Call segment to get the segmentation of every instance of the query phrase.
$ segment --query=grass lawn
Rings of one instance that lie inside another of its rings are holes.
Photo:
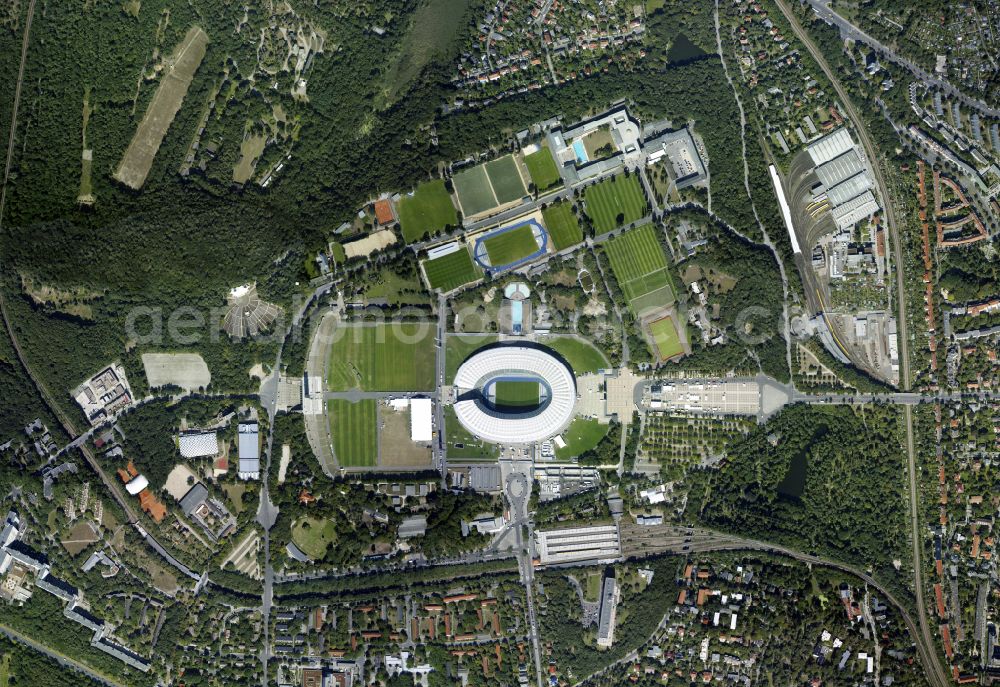
[[[599,601],[601,587],[602,577],[601,573],[591,572],[586,575],[584,588],[585,600],[595,602]]]
[[[619,174],[612,179],[607,179],[587,188],[585,192],[586,212],[593,222],[597,234],[602,234],[639,219],[646,214],[647,202],[636,175]]]
[[[245,483],[242,482],[238,483],[224,483],[222,486],[225,493],[233,508],[234,514],[239,515],[244,509],[243,496],[246,491],[247,487]]]
[[[343,467],[366,467],[375,466],[377,462],[377,401],[373,399],[365,399],[355,403],[342,399],[330,399],[327,406],[334,451],[338,464]]]
[[[580,243],[583,239],[577,216],[573,213],[571,204],[567,202],[558,202],[547,207],[542,211],[543,223],[547,230],[555,250],[558,251]]]
[[[331,346],[328,389],[332,391],[344,391],[357,388],[367,391],[429,391],[435,388],[434,372],[435,356],[435,329],[432,323],[384,323],[373,326],[344,326],[335,331]]]
[[[667,360],[683,353],[684,351],[681,339],[674,323],[673,318],[669,316],[652,322],[649,326],[656,350],[661,360]]]
[[[412,196],[402,196],[398,204],[399,219],[404,239],[408,244],[421,239],[425,233],[434,233],[449,226],[458,226],[458,219],[456,209],[442,179],[435,179],[418,186]]]
[[[648,225],[625,232],[606,243],[606,251],[613,271],[626,299],[632,301],[646,294],[669,287],[669,300],[661,305],[669,305],[673,300],[673,288],[667,266],[667,259],[658,240],[653,226]]]
[[[535,238],[533,227],[529,225],[523,225],[486,239],[484,244],[492,266],[497,267],[517,262],[538,251],[538,242]]]
[[[535,381],[518,381],[497,381],[494,386],[495,406],[500,408],[511,409],[532,408],[539,405],[539,384]]]
[[[460,365],[477,350],[485,346],[495,343],[498,339],[497,335],[487,335],[483,336],[475,335],[449,334],[446,338],[445,360],[446,364],[445,378],[447,383],[451,384]]]
[[[314,560],[322,559],[325,555],[328,548],[336,539],[336,530],[334,524],[329,519],[306,516],[293,523],[291,530],[292,540],[300,550]]]
[[[603,352],[589,342],[570,336],[559,336],[557,337],[547,337],[540,342],[551,348],[561,355],[569,364],[575,374],[579,375],[609,368],[610,364]]]
[[[587,155],[590,160],[595,160],[604,158],[610,156],[615,150],[614,142],[609,126],[605,125],[584,135],[582,138]]]
[[[0,661],[0,687],[9,687],[11,655],[9,653],[5,653]]]
[[[497,202],[491,186],[485,165],[478,165],[469,169],[464,170],[453,176],[452,181],[460,202],[463,214],[467,217],[481,213],[496,206]]]
[[[424,269],[431,287],[447,292],[467,283],[473,282],[482,276],[482,269],[473,261],[467,246],[463,245],[460,249],[450,254],[431,260],[424,261]]]
[[[341,243],[337,242],[331,242],[329,248],[334,261],[339,264],[346,262],[346,252]]]
[[[412,278],[405,278],[388,268],[384,268],[378,274],[374,282],[367,285],[364,291],[364,296],[370,299],[385,298],[391,305],[410,305],[429,304],[431,300],[430,296],[416,276]]]
[[[497,201],[500,205],[519,200],[526,195],[527,191],[518,169],[513,155],[508,155],[486,163],[486,167]]]
[[[609,425],[602,424],[594,419],[576,417],[561,435],[566,444],[564,448],[556,448],[556,457],[561,460],[575,457],[595,447],[607,433],[609,429]]]
[[[524,161],[529,173],[532,183],[539,192],[544,191],[560,183],[561,179],[556,163],[547,145],[543,145],[537,152],[524,156]]]
[[[449,405],[444,408],[445,433],[447,444],[447,454],[450,461],[495,461],[499,456],[499,450],[496,445],[483,442],[477,437],[471,434],[461,425],[455,413],[454,407]]]

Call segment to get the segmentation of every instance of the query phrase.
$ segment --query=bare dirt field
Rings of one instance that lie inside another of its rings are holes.
[[[168,475],[164,488],[175,500],[180,501],[187,493],[193,485],[197,478],[195,474],[187,465],[181,464],[177,464]]]
[[[288,466],[290,462],[291,454],[291,448],[289,444],[283,444],[281,454],[278,475],[278,484],[284,483]]]
[[[165,61],[164,72],[157,90],[125,153],[114,174],[115,179],[129,187],[138,190],[143,186],[161,142],[181,105],[195,73],[204,58],[209,38],[201,28],[194,26],[188,32],[171,57]]]
[[[360,257],[364,257],[374,252],[381,250],[390,245],[396,242],[396,236],[391,230],[382,230],[359,240],[344,244],[344,248],[347,258]]]
[[[142,355],[142,361],[149,386],[153,388],[169,385],[174,385],[189,391],[196,390],[202,387],[207,387],[211,380],[211,375],[207,365],[200,354],[188,353],[148,353]]]
[[[381,426],[379,467],[383,468],[396,467],[417,468],[430,466],[432,458],[430,447],[416,444],[410,440],[410,410],[395,411],[382,405],[379,415]]]

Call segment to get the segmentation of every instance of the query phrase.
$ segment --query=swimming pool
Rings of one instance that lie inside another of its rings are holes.
[[[511,302],[512,328],[513,333],[520,334],[522,330],[523,322],[523,302],[518,300]]]
[[[589,158],[582,140],[577,140],[572,144],[576,158],[578,164],[585,164],[589,162]]]

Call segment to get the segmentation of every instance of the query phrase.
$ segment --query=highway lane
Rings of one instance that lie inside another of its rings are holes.
[[[892,245],[896,278],[898,313],[898,338],[901,366],[900,384],[903,391],[910,391],[911,385],[908,327],[901,238],[893,200],[888,191],[889,187],[884,178],[881,162],[863,119],[859,115],[851,100],[823,55],[803,28],[785,0],[774,0],[788,21],[793,31],[809,52],[827,77],[844,106],[848,117],[856,124],[855,129],[868,157],[883,204],[887,227]],[[951,682],[941,664],[928,622],[922,574],[923,558],[921,529],[919,519],[919,504],[916,481],[916,461],[914,449],[911,406],[905,405],[903,409],[907,433],[907,461],[910,502],[911,535],[915,593],[920,633],[916,635],[929,679],[939,687],[944,687]]]

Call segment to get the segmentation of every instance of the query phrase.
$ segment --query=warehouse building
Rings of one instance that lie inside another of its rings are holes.
[[[410,400],[410,421],[411,441],[416,442],[428,442],[432,440],[433,434],[432,409],[432,400],[428,398],[414,398]]]
[[[197,431],[181,433],[178,437],[179,449],[182,457],[187,458],[193,458],[213,456],[219,454],[219,447],[216,431]]]
[[[601,525],[535,532],[540,565],[556,565],[586,562],[602,563],[617,560],[621,555],[618,527],[614,525]]]
[[[807,146],[807,151],[814,165],[819,182],[813,190],[814,199],[819,200],[825,197],[828,201],[834,221],[840,231],[849,228],[879,211],[880,207],[872,192],[873,180],[867,161],[856,145],[847,129],[843,127]]]
[[[259,479],[260,467],[260,451],[259,424],[255,422],[239,423],[238,431],[239,478],[244,479]]]

